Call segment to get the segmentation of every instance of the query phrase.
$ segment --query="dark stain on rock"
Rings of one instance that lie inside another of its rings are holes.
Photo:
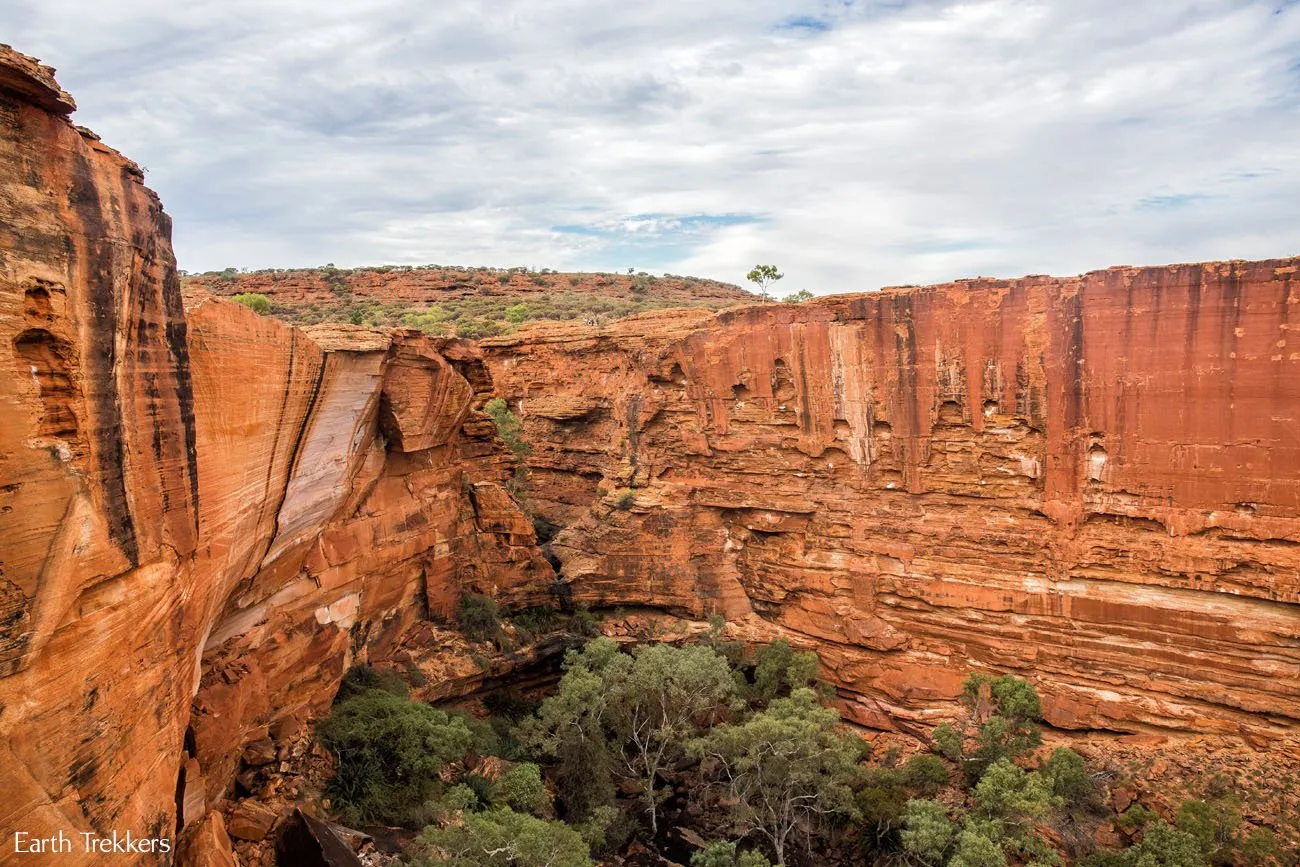
[[[76,155],[68,201],[76,214],[79,227],[87,239],[83,258],[78,262],[76,246],[68,237],[70,264],[84,272],[89,322],[85,352],[88,398],[94,409],[94,422],[89,433],[95,444],[97,471],[103,495],[103,508],[110,535],[133,567],[139,565],[138,543],[126,492],[121,412],[116,375],[117,300],[112,277],[112,249],[89,159],[84,152]]]

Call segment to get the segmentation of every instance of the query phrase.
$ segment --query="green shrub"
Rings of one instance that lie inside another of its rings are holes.
[[[931,745],[935,752],[944,757],[957,762],[961,757],[963,749],[962,737],[950,723],[942,723],[933,730],[931,737]]]
[[[758,697],[768,702],[780,694],[816,683],[819,663],[816,653],[809,651],[795,652],[785,639],[779,639],[757,650],[754,674],[754,689]]]
[[[917,755],[908,760],[904,765],[902,771],[902,779],[906,786],[927,796],[933,795],[949,781],[948,769],[941,759],[932,755]]]
[[[538,765],[530,762],[525,762],[516,765],[500,777],[497,788],[500,801],[514,810],[542,817],[550,811],[550,801],[547,796]]]
[[[523,426],[520,420],[509,408],[505,400],[499,397],[490,400],[484,405],[483,410],[492,420],[496,428],[498,435],[510,450],[519,458],[525,457],[531,453],[531,448],[523,437]]]
[[[271,311],[271,301],[267,296],[259,293],[241,293],[233,296],[232,300],[247,307],[254,312],[260,315],[268,315]]]
[[[371,690],[341,701],[317,727],[318,739],[339,759],[336,774],[326,789],[343,811],[345,821],[406,824],[412,820],[414,810],[436,795],[439,787],[437,776],[445,763],[462,758],[470,749],[473,738],[464,722],[430,706],[380,690]]]
[[[501,638],[502,630],[499,609],[496,602],[487,596],[471,593],[461,595],[457,605],[456,618],[459,629],[466,638],[480,642],[495,641]]]
[[[394,672],[379,672],[365,664],[351,667],[344,675],[335,698],[336,704],[358,695],[374,690],[384,691],[405,699],[409,694],[408,686],[401,676]]]
[[[931,867],[940,867],[946,863],[946,856],[956,837],[958,829],[948,817],[946,809],[934,800],[914,799],[907,803],[903,820],[904,828],[900,835],[904,850],[921,864]]]
[[[1053,795],[1061,799],[1066,806],[1079,809],[1095,809],[1101,805],[1101,796],[1098,788],[1088,772],[1083,758],[1069,748],[1061,747],[1055,749],[1043,767],[1043,772],[1051,785]]]
[[[600,633],[600,619],[587,608],[578,608],[570,618],[570,629],[574,634],[584,637],[597,637]]]
[[[588,846],[577,831],[560,822],[548,821],[505,808],[464,815],[462,823],[441,827],[427,827],[408,849],[406,854],[410,867],[432,867],[437,864],[446,867],[594,867]]]
[[[631,509],[635,502],[635,492],[632,490],[624,490],[616,499],[615,504],[616,508],[626,511]]]
[[[721,841],[712,841],[705,848],[698,850],[691,855],[690,863],[691,867],[735,867],[737,845],[733,842]]]
[[[558,631],[563,623],[562,619],[550,606],[544,605],[526,609],[509,617],[512,624],[516,629],[520,629],[535,637],[541,636]]]
[[[491,806],[497,801],[499,792],[497,783],[478,774],[471,773],[464,776],[460,779],[459,784],[469,789],[474,795],[475,800],[472,809],[485,809]]]

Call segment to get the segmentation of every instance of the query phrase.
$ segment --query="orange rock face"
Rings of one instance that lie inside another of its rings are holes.
[[[0,47],[0,682],[0,838],[116,833],[171,841],[183,864],[232,864],[231,839],[269,838],[284,815],[253,804],[213,813],[251,770],[281,766],[288,745],[329,703],[347,666],[366,659],[417,665],[443,641],[427,620],[448,614],[466,589],[525,605],[547,600],[557,577],[506,485],[514,467],[481,406],[499,391],[526,423],[534,506],[563,530],[550,547],[578,601],[727,615],[752,640],[779,633],[816,648],[852,719],[914,732],[947,715],[970,668],[1018,672],[1036,681],[1059,728],[1244,735],[1253,744],[1295,748],[1300,716],[1300,368],[1298,260],[1113,270],[1068,280],[979,281],[713,314],[701,310],[645,315],[603,327],[534,327],[484,345],[342,325],[299,330],[198,291],[183,299],[171,252],[169,221],[135,165],[68,121],[73,102],[36,61]],[[79,854],[77,863],[159,863],[165,857]],[[23,863],[69,863],[55,851]]]
[[[136,167],[66,120],[71,104],[44,67],[5,48],[0,59],[0,420],[0,791],[0,836],[107,833],[172,839],[180,824],[192,863],[231,863],[227,829],[208,812],[230,788],[241,762],[266,759],[266,740],[305,722],[331,701],[343,670],[355,660],[384,657],[412,623],[449,610],[463,589],[540,599],[555,576],[536,546],[531,525],[500,487],[511,469],[490,422],[479,410],[492,383],[469,346],[412,333],[375,332],[344,326],[305,333],[216,298],[195,297],[185,311],[170,245],[170,223]],[[159,857],[106,854],[104,863],[155,863]],[[65,863],[56,851],[29,863]],[[97,855],[78,852],[78,863],[95,863]],[[250,834],[248,821],[229,834]]]
[[[525,423],[536,502],[547,518],[567,526],[552,546],[577,597],[596,605],[652,605],[696,615],[752,616],[818,652],[849,716],[871,726],[912,730],[950,714],[962,681],[973,668],[1013,672],[1033,679],[1045,697],[1049,723],[1065,728],[1246,734],[1258,742],[1295,739],[1300,723],[1300,462],[1300,260],[1105,270],[1071,279],[979,280],[711,314],[661,314],[599,328],[540,327],[483,342],[498,387]]]

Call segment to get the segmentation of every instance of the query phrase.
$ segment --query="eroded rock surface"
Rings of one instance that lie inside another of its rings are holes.
[[[1260,743],[1296,737],[1300,712],[1300,427],[1300,259],[1108,270],[1067,279],[978,280],[710,314],[693,312],[641,317],[602,328],[538,327],[483,342],[499,391],[524,421],[536,502],[546,518],[568,526],[551,545],[577,598],[595,605],[651,605],[699,616],[757,617],[817,650],[849,716],[870,726],[913,730],[947,716],[971,667],[1014,672],[1033,679],[1045,697],[1049,722],[1062,728],[1246,734]]]
[[[183,864],[233,864],[232,835],[269,856],[297,795],[284,768],[308,754],[309,724],[328,704],[347,665],[366,659],[419,669],[427,698],[506,673],[441,660],[449,639],[431,625],[468,589],[527,605],[549,600],[557,577],[507,486],[514,464],[480,407],[499,391],[526,422],[533,506],[563,530],[549,548],[577,602],[728,616],[750,641],[782,633],[818,650],[850,719],[916,733],[947,714],[971,667],[1020,673],[1036,681],[1058,728],[1244,736],[1253,746],[1293,749],[1300,712],[1300,355],[1295,260],[1104,271],[1069,280],[978,281],[712,314],[700,310],[639,316],[607,327],[533,327],[480,348],[467,342],[341,325],[298,330],[201,292],[182,298],[166,216],[135,165],[68,121],[73,105],[45,66],[0,48],[0,792],[0,836],[111,833],[173,840]],[[162,855],[104,855],[101,863],[159,863]],[[271,786],[273,807],[229,800]],[[23,863],[66,863],[56,852]]]
[[[531,524],[503,491],[510,463],[481,407],[492,381],[468,347],[418,334],[335,327],[307,334],[228,302],[198,295],[185,308],[170,246],[170,223],[136,166],[66,120],[71,107],[46,68],[5,48],[0,57],[0,594],[0,832],[79,839],[82,831],[171,839],[180,830],[193,863],[227,863],[229,837],[270,834],[275,820],[243,804],[229,826],[210,817],[242,769],[274,761],[272,736],[305,723],[327,706],[347,665],[398,648],[408,626],[446,612],[466,588],[520,599],[544,598],[555,574],[536,546]],[[156,862],[160,856],[107,855],[105,863]],[[63,863],[58,852],[28,857],[27,863]]]

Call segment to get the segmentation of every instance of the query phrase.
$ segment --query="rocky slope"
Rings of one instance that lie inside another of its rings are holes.
[[[134,165],[67,120],[72,105],[45,68],[5,47],[0,53],[0,474],[0,830],[75,840],[80,864],[97,861],[81,849],[81,832],[166,839],[183,830],[190,861],[221,863],[224,830],[210,806],[230,793],[246,746],[285,738],[330,701],[346,665],[400,645],[407,626],[449,609],[464,588],[521,599],[544,598],[555,575],[534,544],[533,528],[500,485],[510,467],[480,406],[493,386],[471,347],[410,332],[373,332],[346,326],[303,332],[225,301],[200,297],[185,311],[172,255],[168,220]],[[105,863],[158,863],[158,854],[109,855]],[[66,863],[58,851],[26,856],[25,863]]]
[[[961,682],[972,668],[1011,671],[1033,679],[1046,698],[1048,721],[1059,728],[1245,735],[1257,743],[1295,741],[1300,725],[1300,454],[1300,260],[1105,270],[1070,279],[979,280],[711,314],[688,312],[625,320],[604,328],[540,327],[483,343],[497,386],[525,424],[536,502],[546,518],[567,526],[552,546],[579,598],[596,605],[649,605],[698,616],[752,617],[817,649],[850,717],[871,726],[913,731],[950,713]]]

